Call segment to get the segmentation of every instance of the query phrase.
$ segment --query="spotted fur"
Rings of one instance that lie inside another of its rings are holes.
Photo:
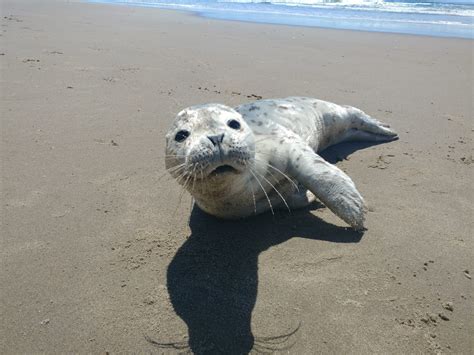
[[[232,108],[219,104],[209,104],[190,107],[180,112],[166,136],[166,167],[177,181],[191,193],[200,208],[216,217],[236,219],[278,208],[300,208],[312,202],[315,196],[342,219],[356,229],[364,228],[365,203],[351,179],[337,167],[325,161],[316,153],[331,145],[349,140],[389,141],[397,138],[397,134],[385,125],[370,117],[360,110],[349,106],[342,106],[311,98],[292,97],[284,99],[262,100]],[[175,140],[177,133],[184,130],[190,134],[182,143]],[[239,129],[232,128],[228,123],[237,120]]]

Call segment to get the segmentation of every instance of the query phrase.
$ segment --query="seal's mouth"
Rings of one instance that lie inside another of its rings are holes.
[[[222,174],[233,173],[238,173],[238,171],[236,169],[229,165],[221,165],[214,169],[210,174],[211,176],[224,175]]]

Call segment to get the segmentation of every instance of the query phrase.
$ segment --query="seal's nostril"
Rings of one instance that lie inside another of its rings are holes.
[[[219,135],[208,136],[208,138],[213,144],[215,146],[223,142],[224,134],[221,134]]]

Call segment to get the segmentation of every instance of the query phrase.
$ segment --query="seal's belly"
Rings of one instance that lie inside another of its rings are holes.
[[[194,194],[197,205],[204,211],[210,214],[221,218],[230,219],[237,219],[259,214],[268,210],[275,210],[283,208],[287,209],[287,202],[297,190],[297,184],[280,174],[274,172],[270,173],[266,170],[262,169],[260,172],[254,171],[251,179],[245,179],[246,183],[242,183],[242,179],[234,179],[234,184],[225,189],[220,192],[199,194]]]
[[[239,194],[223,194],[219,196],[215,196],[211,197],[207,195],[200,197],[196,195],[195,200],[198,206],[204,211],[219,218],[232,219],[247,217],[254,214],[254,196],[251,189],[242,189]],[[256,201],[260,200],[260,196],[255,196]]]

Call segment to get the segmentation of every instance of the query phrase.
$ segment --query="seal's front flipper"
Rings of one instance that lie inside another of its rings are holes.
[[[356,230],[360,230],[364,229],[364,224],[366,208],[364,200],[349,177],[341,170],[335,166],[327,162],[308,147],[301,150],[293,148],[290,169],[290,174],[299,182],[315,194],[317,198],[327,206],[330,210]]]

